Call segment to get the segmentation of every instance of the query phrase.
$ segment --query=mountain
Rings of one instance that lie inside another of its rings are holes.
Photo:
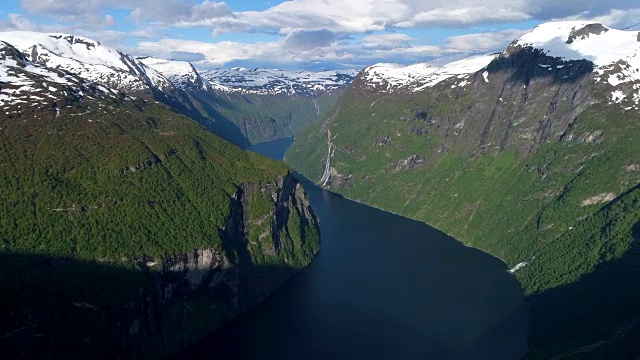
[[[63,106],[67,98],[77,99],[97,97],[116,97],[117,92],[107,88],[88,83],[83,79],[73,74],[61,70],[48,68],[31,62],[20,52],[9,44],[0,41],[0,91],[0,110],[6,115],[18,115],[22,112],[49,106],[59,112],[59,107]]]
[[[213,91],[214,89],[207,79],[201,76],[200,74],[191,63],[182,61],[168,60],[159,59],[151,57],[139,57],[138,60],[162,74],[176,86],[185,91],[201,91],[206,92]]]
[[[165,92],[173,87],[172,83],[156,71],[146,66],[133,57],[89,39],[65,34],[48,34],[35,32],[17,31],[9,32],[0,32],[0,40],[11,44],[26,55],[30,61],[52,68],[63,69],[89,81],[115,89],[127,92],[150,91],[155,88]]]
[[[204,71],[203,76],[209,80],[218,95],[215,108],[237,125],[249,140],[253,143],[294,136],[306,125],[317,120],[334,105],[357,73],[351,70],[318,72],[290,71],[263,69],[249,69],[235,68],[224,70],[220,69]]]
[[[293,136],[305,125],[317,119],[326,111],[334,105],[346,86],[351,82],[356,73],[352,70],[316,72],[275,70],[271,69],[246,69],[240,68],[197,71],[190,63],[141,57],[141,61],[157,70],[190,95],[190,97],[209,112],[234,124],[248,142],[255,143]]]
[[[246,94],[283,94],[292,95],[296,94],[315,95],[343,88],[350,84],[357,73],[355,70],[342,70],[317,72],[301,71],[286,71],[275,69],[255,69],[234,68],[230,69],[216,69],[203,72],[203,76],[213,84],[217,85],[218,90],[226,93],[239,92]]]
[[[189,345],[266,297],[272,290],[309,263],[319,249],[319,227],[305,194],[286,165],[246,151],[217,136],[199,124],[145,94],[145,86],[164,84],[164,80],[145,82],[158,74],[127,56],[109,51],[82,39],[44,35],[39,44],[50,38],[52,43],[31,46],[29,56],[6,42],[0,42],[0,261],[0,349],[3,358],[157,358]],[[124,70],[115,62],[97,64],[95,58],[117,56],[136,69]],[[125,88],[108,88],[102,81],[120,84]],[[16,33],[10,43],[28,42]],[[123,89],[131,90],[130,96],[122,94]]]
[[[90,39],[64,34],[50,34],[34,32],[13,31],[11,32],[0,32],[0,40],[10,44],[22,52],[28,60],[36,64],[65,71],[85,80],[87,83],[91,83],[115,90],[125,96],[139,97],[164,103],[181,113],[197,121],[218,135],[241,146],[246,146],[250,143],[241,133],[237,126],[206,104],[201,103],[161,74],[134,57]]]
[[[498,54],[488,54],[490,55],[477,56],[461,60],[447,64],[441,67],[433,66],[426,63],[421,63],[404,66],[397,64],[382,63],[371,66],[364,69],[362,79],[364,84],[378,91],[386,92],[405,91],[419,91],[427,87],[432,87],[443,81],[454,77],[461,80],[457,86],[465,86],[465,79],[487,66]]]
[[[50,34],[34,32],[12,31],[0,33],[0,40],[10,44],[20,51],[33,63],[65,71],[91,83],[115,90],[125,95],[151,99],[169,105],[177,111],[195,120],[220,136],[242,147],[246,147],[253,143],[294,136],[300,128],[319,117],[322,113],[334,105],[343,90],[353,78],[355,71],[300,72],[258,69],[239,69],[198,71],[191,63],[165,60],[148,57],[136,58],[93,40],[66,34]]]
[[[429,223],[466,243],[502,258],[526,291],[531,310],[530,359],[565,358],[633,358],[640,354],[640,316],[637,305],[640,299],[638,263],[640,259],[640,164],[637,155],[640,151],[640,34],[636,31],[621,31],[590,22],[554,22],[541,25],[511,43],[503,52],[459,61],[442,67],[419,64],[408,67],[380,64],[362,70],[330,113],[298,135],[286,155],[287,161],[308,177],[350,198]]]

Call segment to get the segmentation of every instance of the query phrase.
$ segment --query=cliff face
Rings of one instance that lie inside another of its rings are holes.
[[[229,216],[222,231],[222,249],[201,249],[188,253],[168,257],[157,265],[152,261],[141,265],[146,281],[142,289],[142,296],[136,301],[130,318],[121,322],[129,328],[128,334],[123,334],[127,342],[123,352],[133,357],[157,357],[187,346],[215,329],[231,318],[255,305],[297,271],[308,264],[319,249],[319,226],[301,186],[290,174],[266,184],[252,183],[242,184],[230,202]],[[264,207],[265,213],[250,212],[253,207],[252,198],[264,199],[265,194],[274,199],[269,206]],[[263,223],[260,244],[256,244],[250,237]],[[304,224],[295,228],[289,224]],[[160,266],[159,272],[154,270],[154,266]]]

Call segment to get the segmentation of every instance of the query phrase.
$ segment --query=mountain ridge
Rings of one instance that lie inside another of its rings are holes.
[[[206,70],[199,71],[191,64],[186,62],[143,58],[142,61],[153,67],[170,79],[198,103],[210,109],[207,113],[212,113],[233,123],[249,143],[254,143],[294,136],[301,127],[317,119],[336,102],[346,86],[352,81],[355,71],[349,70],[327,71],[323,72],[291,71],[268,69],[245,69],[241,68]]]
[[[211,131],[242,147],[246,147],[253,143],[291,136],[302,126],[320,116],[322,112],[331,107],[344,88],[351,80],[353,71],[315,73],[311,72],[279,71],[264,69],[239,69],[200,71],[190,63],[157,59],[146,57],[136,58],[93,40],[67,34],[12,31],[14,32],[0,32],[0,40],[11,44],[24,54],[29,62],[66,72],[97,88],[104,87],[104,91],[116,93],[122,97],[141,97],[164,103],[204,125]]]
[[[315,95],[322,92],[330,92],[336,89],[341,88],[349,84],[358,71],[354,70],[330,70],[317,72],[303,71],[290,71],[275,69],[247,69],[238,67],[229,69],[216,69],[203,71],[203,76],[212,83],[217,85],[221,91],[233,92],[237,91],[256,94],[284,94],[291,95],[300,94]]]
[[[560,21],[540,24],[529,32],[515,40],[501,53],[474,56],[440,66],[432,66],[427,63],[419,63],[403,66],[396,64],[375,64],[363,70],[363,82],[381,92],[406,91],[421,91],[451,77],[461,79],[456,86],[463,86],[467,83],[464,79],[484,69],[499,55],[506,56],[520,48],[537,49],[549,57],[562,59],[563,61],[586,60],[593,62],[595,72],[599,75],[594,81],[605,81],[614,86],[626,83],[635,83],[640,80],[640,54],[637,49],[637,45],[640,41],[640,32],[636,31],[611,29],[597,22],[581,21]],[[625,101],[638,106],[639,96],[628,98],[620,91],[611,94],[611,100],[617,102]],[[483,79],[488,82],[488,72],[482,72]],[[551,71],[548,64],[539,64]],[[557,64],[560,68],[565,65]]]
[[[121,52],[113,48],[105,46],[96,41],[67,34],[52,34],[23,31],[11,31],[9,32],[0,32],[0,40],[11,44],[26,55],[32,62],[42,64],[52,68],[61,68],[66,70],[90,81],[119,90],[130,92],[143,91],[151,91],[153,87],[166,92],[173,87],[172,83],[157,72],[137,60],[132,56]]]

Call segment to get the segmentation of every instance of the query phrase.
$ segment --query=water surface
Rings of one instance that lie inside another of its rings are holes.
[[[231,359],[518,359],[526,352],[528,314],[520,286],[500,260],[468,246],[427,225],[348,200],[320,188],[302,178],[314,210],[321,220],[322,249],[312,264],[278,289],[266,300],[194,346],[181,353],[177,357]],[[289,139],[258,145],[254,149],[275,158],[280,158],[290,143]]]

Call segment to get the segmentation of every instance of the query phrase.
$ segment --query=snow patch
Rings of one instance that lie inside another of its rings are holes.
[[[454,77],[462,81],[451,85],[452,88],[457,87],[463,87],[470,83],[469,78],[472,75],[485,68],[498,54],[490,54],[488,55],[476,56],[450,63],[440,67],[434,66],[427,63],[419,63],[406,66],[398,64],[382,63],[373,65],[363,70],[363,79],[366,85],[388,92],[392,92],[402,89],[408,89],[412,91],[420,91],[426,88],[434,86],[443,81]],[[488,72],[484,71],[483,76],[484,80],[488,83]]]
[[[255,69],[234,68],[230,69],[218,69],[202,71],[201,76],[210,82],[214,90],[227,93],[234,92],[261,94],[314,94],[331,91],[348,86],[358,72],[354,70],[338,70],[317,72],[305,71],[289,71],[274,69]]]
[[[149,57],[138,58],[144,64],[156,70],[167,78],[174,84],[184,90],[194,89],[204,91],[212,91],[212,86],[208,80],[201,76],[191,63],[182,61],[166,60]]]
[[[615,71],[615,73],[608,76],[607,80],[613,87],[622,83],[640,80],[640,55],[637,31],[627,31],[608,28],[598,23],[586,21],[561,21],[541,24],[528,33],[519,38],[514,42],[514,46],[531,47],[542,50],[546,55],[561,58],[568,61],[575,60],[588,60],[594,63],[596,74],[603,75],[608,72]]]
[[[65,34],[52,34],[24,31],[0,32],[0,40],[12,45],[26,55],[32,62],[51,68],[63,69],[93,83],[97,83],[112,88],[129,91],[144,90],[154,87],[164,91],[173,87],[170,81],[156,71],[148,67],[131,56],[92,40],[81,37]]]
[[[616,90],[612,92],[611,95],[612,100],[616,103],[620,103],[625,97],[626,96],[623,92],[619,90]]]

